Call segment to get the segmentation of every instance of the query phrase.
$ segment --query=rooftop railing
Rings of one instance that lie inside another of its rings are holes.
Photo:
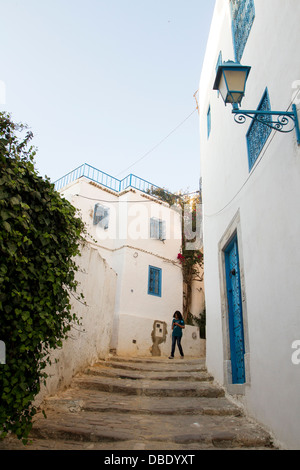
[[[111,176],[106,173],[99,170],[86,163],[85,163],[56,181],[55,182],[55,189],[58,191],[64,188],[71,183],[82,177],[85,177],[90,180],[116,192],[121,192],[130,187],[141,191],[147,193],[160,188],[145,180],[131,174],[120,180]]]

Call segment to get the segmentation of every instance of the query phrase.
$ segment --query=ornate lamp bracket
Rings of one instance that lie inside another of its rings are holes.
[[[246,122],[246,118],[250,118],[254,121],[258,121],[262,124],[274,130],[278,131],[282,133],[289,133],[294,130],[296,131],[297,141],[298,145],[300,145],[300,133],[299,122],[296,105],[293,103],[291,112],[270,111],[256,110],[240,110],[237,105],[233,105],[232,113],[235,115],[234,120],[239,124],[243,124]]]

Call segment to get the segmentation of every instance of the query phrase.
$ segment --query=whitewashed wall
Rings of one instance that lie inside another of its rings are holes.
[[[224,351],[225,335],[223,318],[226,299],[221,295],[222,277],[218,245],[233,219],[238,215],[239,219],[238,225],[241,261],[244,278],[244,310],[247,346],[247,383],[240,397],[249,413],[269,428],[285,448],[300,449],[300,366],[292,362],[293,342],[300,339],[300,279],[299,275],[300,257],[299,245],[300,227],[300,149],[296,142],[295,133],[284,135],[273,131],[255,166],[249,175],[246,139],[246,132],[251,124],[237,125],[231,113],[231,105],[226,107],[216,91],[212,90],[215,77],[215,70],[220,49],[224,60],[234,60],[229,2],[224,0],[217,0],[201,77],[199,94],[200,104],[201,169],[203,183],[204,219],[205,289],[207,320],[207,366],[219,382],[228,385]],[[272,109],[282,111],[288,109],[300,84],[299,33],[300,5],[299,0],[255,0],[256,17],[241,62],[252,67],[247,84],[246,96],[242,104],[242,109],[256,109],[266,87],[268,87]],[[211,135],[207,139],[207,109],[211,105]],[[300,95],[296,101],[299,111]]]
[[[156,325],[159,324],[160,328],[165,323],[165,330],[163,330],[162,335],[157,335],[162,341],[157,341],[159,352],[155,357],[167,357],[171,354],[172,338],[172,332],[171,327],[173,315],[170,315],[166,318],[162,319],[158,316],[153,320],[149,318],[134,317],[125,314],[120,316],[120,335],[118,345],[118,351],[121,356],[144,357],[151,357],[154,340],[152,335],[156,336]],[[205,340],[200,339],[198,328],[187,325],[183,331],[182,342],[181,342],[184,354],[186,358],[192,357],[195,358],[205,356]],[[176,347],[174,356],[177,360],[180,356],[177,346]]]
[[[62,348],[54,351],[51,357],[52,365],[47,368],[45,372],[49,375],[46,386],[42,386],[41,392],[36,399],[37,404],[47,395],[52,395],[69,385],[74,376],[99,359],[108,357],[113,324],[116,283],[116,274],[101,257],[97,250],[87,245],[82,251],[82,255],[75,259],[80,268],[75,277],[79,282],[78,293],[84,293],[84,300],[77,301],[72,295],[70,298],[73,311],[81,320],[82,326],[74,325],[69,334],[69,338],[65,341]],[[59,360],[55,364],[55,359]]]
[[[182,270],[177,258],[181,248],[181,213],[167,204],[134,189],[130,189],[118,194],[91,182],[84,177],[67,187],[63,192],[64,197],[68,198],[73,205],[78,208],[91,236],[91,243],[117,274],[117,278],[114,321],[110,346],[119,355],[130,355],[134,354],[151,356],[153,341],[149,346],[152,336],[153,322],[157,320],[169,324],[176,310],[182,311],[183,297]],[[149,265],[162,269],[162,288],[161,297],[153,296],[148,294],[148,285]],[[93,225],[93,216],[94,206],[98,202],[110,208],[109,226],[107,230]],[[162,241],[150,238],[150,221],[152,217],[166,221],[166,240]],[[199,356],[200,342],[198,328],[190,327],[195,333],[197,341],[191,335],[186,335],[187,347],[189,354]],[[166,357],[172,352],[170,345],[164,343],[158,352]]]

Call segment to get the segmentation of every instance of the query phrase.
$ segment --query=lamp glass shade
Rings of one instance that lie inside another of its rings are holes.
[[[224,74],[222,73],[219,84],[218,89],[225,103],[229,102],[228,101],[228,89]]]
[[[244,96],[247,77],[247,74],[245,70],[240,70],[224,70],[223,75],[227,84],[228,92],[227,102],[239,104]]]
[[[216,89],[220,92],[225,104],[229,103],[233,104],[240,104],[245,94],[245,89],[248,76],[250,71],[250,67],[242,66],[238,63],[231,62],[226,62],[219,66],[217,73],[216,80],[214,85],[214,89]]]

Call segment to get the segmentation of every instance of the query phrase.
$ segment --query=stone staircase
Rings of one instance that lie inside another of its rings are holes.
[[[69,389],[45,400],[44,409],[47,420],[41,412],[36,415],[30,438],[31,442],[25,448],[30,450],[156,450],[249,449],[272,449],[272,440],[268,433],[255,423],[248,420],[239,408],[225,397],[224,390],[215,384],[205,367],[205,361],[200,359],[133,359],[112,357],[106,361],[101,361],[81,374],[75,377]],[[0,443],[0,449],[11,449],[24,448],[22,444],[11,437]]]

